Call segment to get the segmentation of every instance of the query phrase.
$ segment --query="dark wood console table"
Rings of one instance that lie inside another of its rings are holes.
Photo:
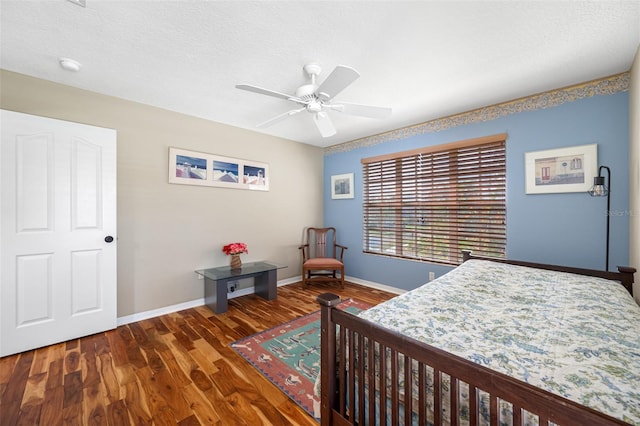
[[[236,269],[232,269],[228,266],[197,270],[195,272],[199,275],[203,276],[205,281],[205,304],[214,312],[218,314],[226,312],[228,307],[227,288],[228,282],[246,278],[254,277],[255,294],[265,299],[270,300],[276,299],[277,295],[277,270],[287,267],[286,266],[267,261],[243,263],[241,268]]]

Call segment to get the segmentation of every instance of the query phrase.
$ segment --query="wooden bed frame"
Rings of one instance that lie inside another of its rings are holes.
[[[624,422],[478,364],[400,334],[335,308],[341,301],[339,297],[329,292],[316,298],[321,306],[321,425],[364,425],[377,416],[383,419],[389,417],[392,425],[411,424],[413,414],[421,425],[427,425],[426,401],[434,397],[434,406],[441,407],[450,413],[459,413],[459,387],[468,384],[468,393],[476,398],[469,398],[469,425],[478,425],[478,399],[479,391],[489,395],[490,425],[499,425],[498,400],[512,403],[513,425],[523,425],[523,409],[539,417],[539,425],[548,425],[548,421],[560,425],[624,425]],[[634,267],[618,267],[619,273],[474,256],[468,251],[463,251],[464,262],[470,259],[482,259],[518,265],[599,277],[621,282],[632,295]],[[405,390],[404,400],[409,402],[411,409],[404,409],[402,399],[398,394],[396,361],[402,353],[404,361],[404,382],[411,383],[411,365],[418,365],[418,395],[412,395],[411,385]],[[382,361],[375,361],[374,347],[381,353],[385,350],[394,366],[389,377],[382,373],[378,382],[372,369],[365,369],[363,362],[348,362],[348,360],[364,360],[384,372]],[[390,404],[377,404],[375,400],[376,389],[384,389],[391,386]],[[427,376],[424,365],[433,369],[433,396],[428,396],[425,391]],[[445,375],[450,377],[449,392],[441,391],[440,382]],[[441,412],[436,409],[431,420],[436,425],[442,424]],[[451,414],[450,425],[460,425],[459,414]]]

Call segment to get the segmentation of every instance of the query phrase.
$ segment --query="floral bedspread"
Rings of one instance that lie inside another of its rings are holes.
[[[633,424],[640,425],[640,308],[626,290],[618,283],[598,278],[542,270],[479,260],[469,260],[459,267],[431,282],[359,314],[363,318],[539,387]]]

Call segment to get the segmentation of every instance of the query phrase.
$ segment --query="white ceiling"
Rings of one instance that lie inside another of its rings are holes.
[[[136,1],[87,0],[84,8],[64,0],[28,1],[0,1],[0,67],[23,74],[309,144],[328,146],[496,103],[628,71],[640,43],[640,1],[537,1]],[[290,94],[307,81],[301,66],[314,60],[323,66],[320,83],[337,64],[348,65],[360,71],[361,77],[335,98],[339,101],[393,107],[391,118],[379,120],[345,115],[334,111],[329,113],[337,129],[337,135],[322,139],[312,122],[312,115],[304,112],[264,129],[255,129],[256,124],[299,106],[288,101],[236,89],[235,84],[246,83]],[[76,74],[64,70],[57,64],[60,57],[74,58],[83,65]]]

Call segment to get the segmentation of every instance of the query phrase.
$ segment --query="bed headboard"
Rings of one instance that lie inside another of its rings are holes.
[[[633,297],[633,288],[635,268],[626,266],[617,266],[618,272],[605,271],[581,268],[578,268],[521,261],[479,256],[474,256],[470,250],[462,250],[463,258],[463,262],[472,259],[488,260],[503,263],[548,270],[572,273],[581,275],[594,276],[620,282],[626,289]]]

